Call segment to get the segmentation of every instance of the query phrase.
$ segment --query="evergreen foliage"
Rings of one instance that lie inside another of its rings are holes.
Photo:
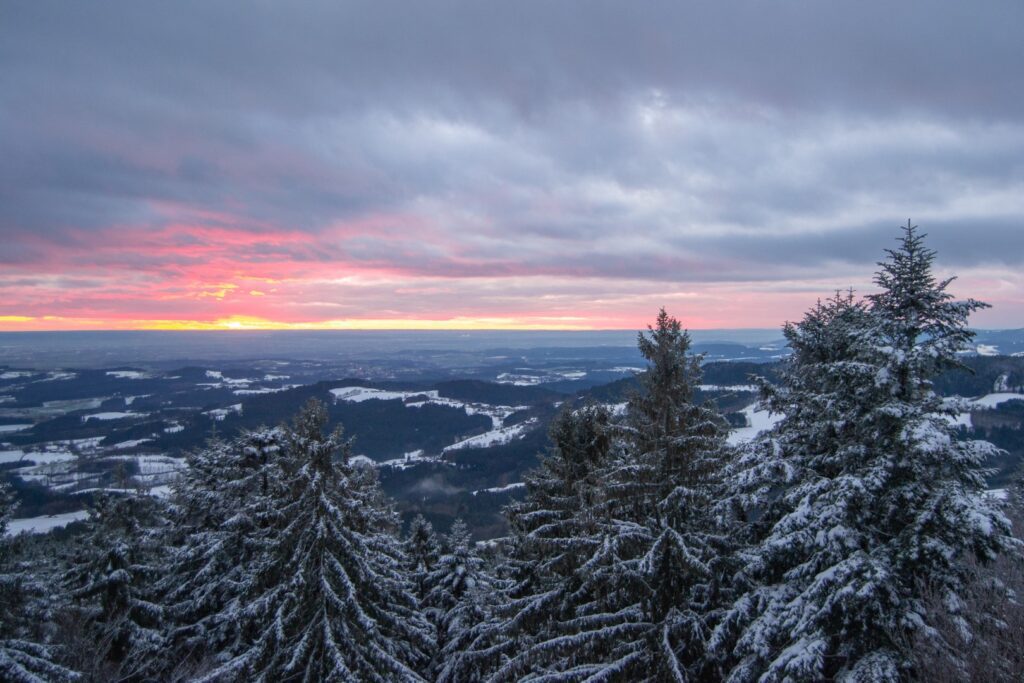
[[[167,567],[157,586],[169,618],[164,673],[198,671],[221,652],[229,652],[240,646],[243,636],[237,616],[247,596],[255,589],[255,562],[268,551],[270,533],[279,518],[273,505],[275,494],[282,495],[283,480],[280,459],[286,440],[283,429],[266,429],[243,433],[231,442],[214,440],[205,448],[188,456],[188,467],[174,485],[164,543],[169,549]]]
[[[417,515],[410,524],[404,545],[405,553],[408,559],[407,570],[416,592],[416,597],[421,603],[425,601],[429,588],[429,583],[428,579],[437,564],[441,551],[440,543],[431,523],[421,515]]]
[[[322,433],[328,418],[323,404],[311,400],[286,432],[283,474],[288,477],[279,493],[270,487],[277,520],[268,536],[267,548],[254,562],[254,586],[236,615],[250,639],[233,658],[207,676],[205,680],[285,681],[419,681],[418,667],[422,667],[431,647],[428,629],[402,570],[407,562],[395,534],[398,519],[392,511],[383,507],[374,479],[348,464],[349,447],[338,431],[328,435]]]
[[[164,610],[153,589],[163,560],[158,535],[154,530],[161,516],[158,502],[148,495],[131,495],[123,497],[102,496],[90,511],[88,532],[77,539],[71,564],[62,581],[72,601],[72,609],[86,629],[96,649],[95,665],[101,670],[90,673],[94,677],[107,677],[126,680],[143,680],[154,675],[160,653],[164,645],[163,630]]]
[[[777,391],[763,384],[766,405],[784,417],[773,430],[749,446],[737,467],[735,500],[746,522],[741,529],[751,544],[742,552],[746,590],[717,629],[713,643],[720,654],[737,658],[730,681],[808,680],[897,681],[910,675],[906,642],[929,629],[921,596],[924,586],[941,591],[955,613],[967,575],[965,558],[990,559],[1007,544],[1007,519],[984,498],[981,462],[995,450],[989,443],[956,439],[949,408],[930,390],[933,376],[957,363],[956,354],[972,336],[966,325],[968,314],[982,305],[972,300],[957,304],[929,272],[934,254],[922,246],[922,238],[909,223],[897,250],[891,250],[875,281],[883,290],[862,303],[840,294],[809,312],[801,323],[784,328],[793,351]]]
[[[57,653],[54,648],[40,642],[38,625],[39,610],[34,608],[32,598],[40,595],[43,591],[30,566],[24,566],[17,558],[13,540],[6,536],[8,520],[14,509],[14,501],[6,484],[0,484],[0,679],[14,683],[40,683],[46,681],[69,681],[79,679],[78,674],[57,663]]]

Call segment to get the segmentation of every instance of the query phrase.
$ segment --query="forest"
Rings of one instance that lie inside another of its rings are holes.
[[[637,343],[647,365],[621,412],[593,400],[566,401],[552,423],[547,451],[525,479],[526,496],[505,508],[508,536],[476,544],[462,521],[440,534],[421,516],[404,527],[371,467],[354,460],[344,431],[326,431],[331,408],[314,399],[280,426],[254,427],[195,449],[167,500],[141,495],[98,496],[82,533],[66,538],[3,536],[0,542],[0,679],[11,681],[651,681],[1014,681],[1024,672],[1024,570],[1021,562],[1024,484],[1012,484],[1003,500],[986,492],[984,463],[999,455],[1000,424],[984,426],[994,443],[969,437],[954,424],[958,406],[940,397],[935,382],[962,363],[960,352],[973,337],[967,320],[984,302],[956,299],[933,269],[936,255],[909,221],[894,249],[886,250],[875,277],[876,293],[837,292],[782,330],[793,354],[773,368],[774,377],[736,378],[759,385],[760,401],[782,419],[748,443],[729,444],[727,419],[713,403],[697,400],[703,370],[686,331],[664,308]],[[12,512],[13,496],[0,490],[0,532]],[[452,383],[452,395],[471,397],[483,389],[472,383]],[[440,408],[426,418],[448,419]],[[267,414],[267,425],[288,417]]]

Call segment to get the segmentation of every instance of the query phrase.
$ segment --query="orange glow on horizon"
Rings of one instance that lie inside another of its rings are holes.
[[[90,320],[58,317],[0,316],[0,332],[23,331],[137,330],[144,331],[260,331],[283,330],[358,330],[403,331],[434,330],[583,331],[610,329],[632,329],[619,327],[608,327],[591,324],[582,319],[565,318],[459,317],[440,319],[366,319],[358,318],[337,320],[294,322],[284,322],[249,316],[233,316],[212,321],[182,320]]]

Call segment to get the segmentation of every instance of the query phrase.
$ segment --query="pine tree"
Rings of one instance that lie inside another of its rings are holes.
[[[158,655],[163,646],[163,609],[156,599],[153,588],[161,560],[157,529],[160,517],[158,501],[148,495],[121,497],[101,496],[90,511],[89,531],[76,541],[76,550],[71,567],[64,576],[64,582],[81,618],[89,630],[96,645],[96,654],[105,670],[103,675],[125,680],[141,680],[153,674]]]
[[[244,598],[254,589],[254,563],[267,549],[269,532],[277,521],[271,487],[279,488],[282,481],[279,458],[286,434],[280,429],[260,429],[242,434],[230,442],[215,439],[203,449],[187,456],[188,467],[174,485],[164,543],[169,548],[167,567],[158,584],[158,591],[168,615],[168,642],[163,657],[166,675],[186,675],[189,670],[200,670],[219,653],[235,649],[242,637],[236,615]]]
[[[436,634],[437,656],[432,667],[433,672],[443,668],[444,664],[459,653],[471,636],[471,628],[486,617],[485,609],[489,602],[494,583],[486,571],[484,562],[475,549],[469,529],[461,519],[456,519],[445,539],[444,547],[427,579],[429,590],[424,603],[435,624]]]
[[[282,681],[417,681],[431,644],[428,631],[403,570],[407,560],[395,535],[397,517],[382,505],[381,495],[372,475],[352,467],[348,461],[349,446],[338,431],[324,436],[327,414],[325,406],[313,400],[300,412],[286,434],[283,475],[288,477],[274,506],[280,517],[269,540],[268,549],[255,564],[255,585],[237,616],[253,637],[232,659],[207,676],[205,680]],[[277,486],[268,487],[276,497]]]
[[[722,571],[717,556],[730,544],[718,526],[712,509],[727,451],[725,422],[712,407],[693,405],[693,389],[700,379],[700,359],[688,355],[690,340],[679,323],[662,310],[649,336],[640,334],[640,351],[651,364],[641,378],[642,391],[629,402],[627,424],[611,429],[592,415],[571,414],[551,430],[556,456],[545,462],[541,477],[528,481],[528,501],[513,510],[510,520],[516,530],[515,552],[521,556],[529,589],[509,602],[501,629],[506,639],[492,638],[482,650],[494,659],[486,680],[681,680],[702,675],[705,625],[721,598],[718,584]]]
[[[404,545],[406,556],[408,560],[407,570],[415,587],[417,599],[422,603],[426,598],[428,590],[428,577],[435,568],[441,552],[440,544],[431,523],[420,514],[411,521]]]
[[[23,567],[17,556],[16,541],[6,535],[9,519],[15,504],[7,484],[0,484],[0,635],[0,680],[16,683],[35,683],[79,680],[78,674],[57,663],[58,653],[54,647],[42,643],[37,629],[39,613],[32,609],[31,598],[43,592],[32,572],[32,567]]]
[[[740,531],[752,544],[742,555],[746,569],[741,578],[749,587],[717,629],[712,643],[720,654],[735,657],[730,681],[805,680],[898,681],[909,674],[905,643],[927,629],[921,586],[941,589],[955,608],[966,575],[963,560],[969,553],[987,561],[1003,546],[1008,530],[1006,520],[982,495],[981,460],[995,450],[989,443],[957,440],[941,400],[930,389],[936,372],[957,365],[955,354],[971,336],[965,322],[979,302],[955,303],[929,272],[933,257],[909,223],[899,249],[891,251],[876,280],[882,291],[864,303],[840,295],[814,308],[799,325],[787,325],[784,332],[793,350],[778,391],[764,386],[766,404],[784,417],[769,434],[750,446],[737,467],[735,501],[747,520]]]
[[[527,494],[524,501],[511,504],[506,511],[513,534],[509,550],[500,572],[505,578],[498,593],[498,604],[490,617],[482,619],[466,633],[464,651],[447,660],[439,675],[439,681],[478,680],[495,673],[504,662],[526,661],[529,644],[544,641],[556,634],[558,618],[571,609],[558,607],[563,602],[571,604],[571,596],[579,585],[577,572],[604,544],[604,518],[593,514],[600,504],[600,473],[607,464],[612,446],[609,411],[601,406],[589,405],[575,410],[567,406],[554,420],[549,432],[553,445],[537,469],[525,476]]]

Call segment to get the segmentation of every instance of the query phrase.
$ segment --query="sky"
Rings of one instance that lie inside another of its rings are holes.
[[[0,0],[0,330],[79,329],[406,328],[636,329],[649,323],[662,305],[690,328],[775,328],[841,287],[870,294],[877,264],[909,218],[927,234],[940,276],[958,276],[950,291],[993,304],[971,320],[979,328],[1024,328],[1024,4],[1017,0],[837,3],[804,1],[642,2],[490,0],[391,2],[196,2]]]

